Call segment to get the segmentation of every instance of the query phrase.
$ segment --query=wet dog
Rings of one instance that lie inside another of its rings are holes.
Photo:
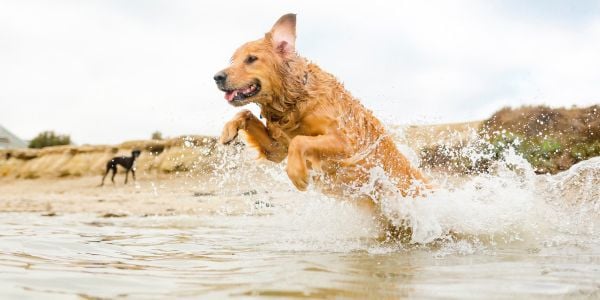
[[[105,178],[111,169],[112,171],[112,175],[111,180],[114,185],[114,178],[116,174],[117,169],[117,165],[122,166],[126,171],[126,175],[124,183],[127,184],[128,180],[128,175],[130,171],[135,182],[135,161],[142,151],[137,150],[133,150],[130,157],[122,156],[114,157],[106,163],[106,171],[102,179],[100,186],[103,186]]]
[[[214,76],[217,87],[222,91],[227,102],[236,107],[254,103],[258,105],[265,120],[265,125],[248,110],[242,110],[230,121],[226,123],[220,137],[220,142],[227,145],[242,131],[249,145],[257,149],[261,157],[277,163],[287,158],[287,175],[296,188],[305,191],[311,181],[328,194],[357,195],[362,186],[373,182],[372,171],[376,168],[382,170],[403,196],[414,196],[427,185],[427,181],[419,170],[411,166],[409,162],[397,148],[379,120],[355,99],[334,76],[322,70],[315,64],[296,54],[296,14],[288,14],[281,17],[263,38],[246,43],[236,50],[231,60],[231,65]],[[317,170],[312,177],[308,174],[311,169]]]

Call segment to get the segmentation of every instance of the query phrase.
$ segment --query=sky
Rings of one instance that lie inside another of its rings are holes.
[[[226,67],[234,50],[244,42],[262,37],[282,14],[297,12],[297,52],[337,77],[350,91],[387,124],[419,124],[481,120],[504,106],[544,104],[556,107],[585,106],[600,103],[600,1],[511,0],[501,1],[276,1],[181,1],[177,0],[93,1],[40,1],[0,0],[0,124],[25,140],[42,131],[50,130],[69,135],[76,144],[110,144],[135,139],[148,139],[155,130],[166,136],[189,134],[218,135],[223,124],[239,110],[227,104],[213,82],[213,74]]]

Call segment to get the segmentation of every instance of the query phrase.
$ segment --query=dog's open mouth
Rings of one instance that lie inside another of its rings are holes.
[[[251,97],[256,95],[260,90],[260,84],[257,82],[255,82],[246,87],[239,89],[229,90],[225,90],[225,98],[228,102],[237,101],[243,100]]]

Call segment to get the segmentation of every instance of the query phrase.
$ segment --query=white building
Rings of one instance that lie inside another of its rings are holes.
[[[26,148],[27,147],[27,143],[17,137],[5,128],[4,127],[0,125],[0,149],[22,148]]]

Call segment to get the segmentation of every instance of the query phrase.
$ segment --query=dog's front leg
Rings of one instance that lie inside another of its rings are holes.
[[[226,144],[230,142],[238,135],[238,131],[241,130],[245,131],[249,145],[257,149],[261,155],[271,161],[280,162],[285,158],[287,153],[284,147],[269,135],[269,133],[265,125],[248,110],[243,110],[237,114],[233,119],[226,123],[223,130],[219,141],[222,144]]]
[[[341,159],[346,157],[350,151],[349,147],[345,139],[338,134],[328,134],[316,136],[297,136],[293,138],[289,146],[288,151],[287,173],[292,182],[299,190],[303,191],[307,188],[309,179],[307,161],[311,161],[312,165],[318,165],[321,159]]]

